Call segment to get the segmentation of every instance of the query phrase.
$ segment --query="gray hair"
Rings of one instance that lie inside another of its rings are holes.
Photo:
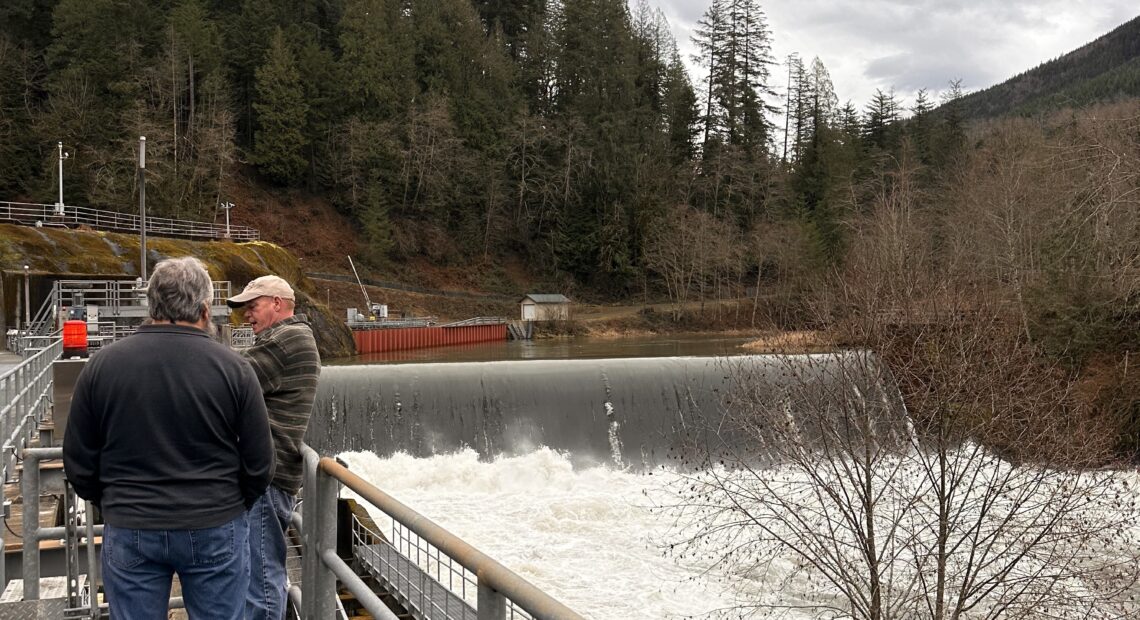
[[[183,257],[163,260],[156,265],[148,281],[147,294],[150,317],[157,321],[175,321],[196,322],[201,319],[203,303],[209,305],[214,295],[212,281],[204,265],[199,259],[192,257]]]

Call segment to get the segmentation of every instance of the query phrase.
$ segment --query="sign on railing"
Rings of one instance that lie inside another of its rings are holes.
[[[83,225],[96,229],[120,232],[140,232],[140,219],[137,214],[121,213],[84,207],[64,206],[64,214],[57,213],[55,205],[0,201],[0,221],[9,221],[26,225],[73,228]],[[149,235],[206,239],[230,239],[236,241],[254,241],[260,238],[258,230],[247,227],[147,216],[146,222]]]

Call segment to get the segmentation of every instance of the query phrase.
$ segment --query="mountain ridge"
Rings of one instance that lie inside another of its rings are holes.
[[[1095,103],[1104,103],[1140,96],[1140,15],[1098,38],[1070,52],[1008,79],[1001,83],[962,97],[957,103],[963,117],[976,120],[1011,115],[1025,116],[1059,108],[1084,106]]]

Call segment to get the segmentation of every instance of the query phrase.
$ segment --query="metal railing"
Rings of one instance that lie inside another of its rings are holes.
[[[301,601],[303,618],[328,618],[336,606],[335,582],[337,577],[374,617],[389,618],[391,612],[336,553],[336,502],[342,485],[398,523],[396,542],[357,545],[352,554],[359,559],[375,561],[374,571],[391,570],[387,582],[398,587],[404,603],[420,601],[413,615],[424,618],[471,618],[470,612],[457,609],[457,615],[441,615],[439,603],[449,592],[464,601],[469,598],[469,587],[476,591],[474,612],[476,620],[501,620],[517,618],[582,620],[580,616],[501,564],[354,474],[331,458],[322,458],[304,446],[306,499],[302,504],[304,576]],[[400,567],[405,569],[403,588],[396,573]],[[414,565],[421,570],[408,571]],[[414,574],[416,581],[405,578]],[[446,574],[448,585],[442,584]]]
[[[127,233],[140,231],[140,219],[138,215],[76,206],[64,206],[62,215],[57,210],[57,205],[0,201],[0,219],[26,225],[61,227],[75,227],[83,225],[96,229]],[[148,216],[145,221],[148,235],[203,239],[227,239],[227,225],[169,218]],[[229,239],[236,241],[255,241],[260,239],[259,230],[244,226],[228,226]]]
[[[440,327],[458,327],[482,325],[493,325],[507,323],[506,319],[502,317],[475,317],[450,323],[440,325]]]
[[[84,598],[91,602],[98,599],[94,596],[84,596],[79,587],[79,573],[86,575],[85,585],[95,589],[96,562],[95,537],[103,535],[103,526],[94,524],[89,517],[92,513],[90,502],[83,501],[84,509],[80,514],[77,499],[69,488],[64,491],[66,522],[63,526],[42,527],[39,522],[41,488],[40,461],[62,459],[64,450],[60,447],[28,448],[23,451],[24,466],[20,483],[23,500],[22,543],[22,572],[24,601],[39,599],[40,555],[40,541],[64,540],[67,546],[69,575],[68,608],[78,608]],[[86,571],[79,571],[77,563],[78,547],[81,541],[85,545],[87,561]]]
[[[53,283],[51,294],[46,298],[26,329],[8,334],[7,350],[22,354],[34,348],[42,348],[60,336],[60,313],[68,306],[84,307],[93,305],[98,307],[98,317],[88,317],[88,345],[94,349],[132,334],[147,316],[145,290],[137,280],[58,280]],[[216,317],[228,316],[231,311],[225,300],[231,296],[232,286],[230,281],[213,281],[212,315]]]
[[[344,486],[392,519],[390,539],[352,519],[352,562],[363,574],[370,574],[414,619],[427,620],[582,620],[581,616],[475,548],[362,479],[343,466],[304,445],[304,499],[292,522],[302,542],[300,587],[292,586],[289,599],[302,619],[344,617],[344,609],[337,592],[338,581],[375,619],[398,620],[397,616],[370,585],[338,553],[338,499]],[[64,618],[105,618],[109,610],[106,603],[100,603],[96,538],[102,536],[104,526],[93,524],[90,502],[80,501],[65,480],[63,494],[65,525],[45,527],[39,523],[42,488],[40,465],[43,460],[62,459],[62,447],[23,448],[24,465],[20,482],[23,500],[22,561],[23,594],[25,602],[40,599],[41,541],[63,540],[65,546],[68,590]],[[182,598],[170,598],[170,608],[183,607]],[[81,566],[81,550],[85,552],[86,566]],[[0,562],[0,584],[6,581]]]
[[[372,321],[347,321],[346,324],[350,329],[383,329],[398,328],[421,327],[428,327],[436,325],[436,317],[417,317],[413,318],[385,318]]]
[[[15,459],[18,451],[23,449],[38,430],[38,426],[49,413],[52,402],[52,388],[53,384],[52,363],[62,356],[62,340],[55,339],[43,349],[27,358],[17,366],[0,376],[0,436],[2,440],[2,473],[5,484],[14,480]]]
[[[79,306],[96,305],[104,315],[109,312],[111,316],[119,316],[125,308],[144,308],[146,304],[146,290],[140,281],[136,280],[58,280],[54,283],[51,301],[56,307],[75,305]],[[215,308],[224,308],[229,312],[226,299],[231,296],[231,281],[212,281],[214,294],[210,305]]]
[[[7,350],[22,356],[33,354],[51,346],[53,342],[61,340],[61,330],[57,330],[43,335],[31,335],[23,331],[11,330],[7,336]]]

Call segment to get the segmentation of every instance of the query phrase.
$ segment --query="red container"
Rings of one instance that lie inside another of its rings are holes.
[[[65,321],[63,328],[63,357],[87,357],[88,353],[88,338],[87,325],[85,321],[74,319]]]
[[[358,354],[374,353],[386,351],[395,351],[461,344],[468,344],[507,339],[507,328],[505,324],[452,327],[445,328],[437,327],[417,327],[388,329],[354,330],[353,334]]]

